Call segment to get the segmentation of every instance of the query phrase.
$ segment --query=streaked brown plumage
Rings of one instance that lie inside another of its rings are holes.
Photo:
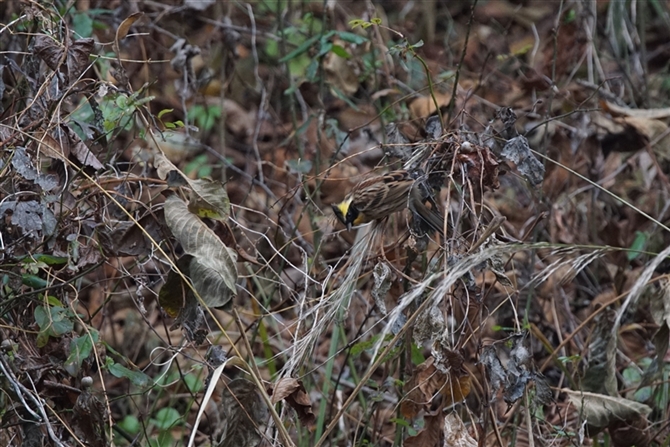
[[[407,171],[401,170],[364,180],[354,187],[342,203],[332,205],[333,210],[340,221],[350,229],[354,226],[385,218],[389,215],[409,207],[413,211],[432,229],[443,234],[443,220],[439,213],[428,208],[423,202],[421,193],[416,182]]]

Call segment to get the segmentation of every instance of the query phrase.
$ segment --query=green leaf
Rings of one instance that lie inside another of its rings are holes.
[[[34,289],[42,289],[48,287],[48,282],[44,279],[43,279],[38,276],[30,274],[22,274],[22,283],[25,285]]]
[[[338,56],[347,59],[351,58],[351,56],[346,50],[346,49],[339,45],[332,45],[331,51]]]
[[[151,419],[151,421],[158,429],[163,430],[167,430],[171,428],[179,422],[181,418],[180,413],[176,409],[172,408],[163,408],[157,412],[156,417]]]
[[[412,361],[414,365],[418,365],[422,364],[426,360],[421,349],[412,343],[411,350],[411,355]]]
[[[73,26],[75,33],[81,37],[86,38],[91,36],[93,31],[93,19],[89,16],[87,12],[83,12],[79,13],[75,13],[73,16]]]
[[[322,37],[317,35],[308,39],[304,42],[297,48],[285,56],[281,58],[278,62],[280,63],[284,63],[289,61],[304,53]]]
[[[133,371],[117,363],[111,364],[113,365],[108,365],[108,369],[111,374],[118,378],[127,378],[135,385],[141,388],[145,388],[151,383],[151,379],[144,373],[140,371]]]
[[[22,258],[22,261],[26,263],[36,262],[37,263],[43,263],[50,266],[61,265],[67,264],[68,260],[67,257],[48,255],[50,254],[37,253],[39,254],[32,254],[31,256]]]
[[[322,41],[320,47],[319,51],[316,55],[315,58],[320,58],[325,55],[331,51],[333,47],[333,43],[328,41]]]
[[[157,118],[160,119],[166,114],[169,113],[173,112],[174,109],[163,109],[157,114]]]
[[[309,160],[298,160],[292,159],[286,161],[287,166],[292,170],[299,173],[303,174],[307,174],[311,171],[312,167],[312,162]]]
[[[319,65],[319,63],[317,59],[312,59],[308,67],[307,67],[305,75],[307,80],[311,82],[315,82],[317,79],[317,73]]]
[[[346,42],[352,43],[358,45],[360,45],[368,41],[366,37],[353,33],[345,31],[338,31],[337,34],[339,38]]]
[[[627,260],[631,261],[639,257],[646,245],[648,240],[648,236],[646,232],[636,231],[634,240],[630,248],[632,250],[627,252]]]
[[[133,435],[139,433],[141,426],[139,420],[136,416],[132,415],[126,415],[123,420],[118,423],[119,427],[125,431]]]
[[[408,47],[414,49],[422,47],[424,44],[423,40],[420,40],[414,44]]]
[[[189,392],[193,393],[197,393],[201,391],[204,387],[204,382],[195,374],[191,373],[184,376],[184,382]]]
[[[38,347],[44,347],[48,341],[49,337],[58,337],[73,330],[74,325],[70,318],[70,312],[66,309],[62,307],[52,307],[46,308],[42,306],[36,306],[34,313],[34,317],[40,329],[37,339]]]
[[[72,377],[77,377],[81,368],[82,362],[89,357],[93,346],[98,340],[98,331],[91,329],[90,334],[85,334],[72,340],[70,343],[70,354],[64,364],[64,368]]]

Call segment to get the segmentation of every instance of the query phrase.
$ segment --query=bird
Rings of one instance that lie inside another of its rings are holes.
[[[336,216],[350,231],[353,226],[357,226],[369,222],[382,220],[392,214],[407,208],[416,213],[427,226],[443,235],[443,219],[438,211],[430,209],[425,205],[423,195],[416,180],[412,178],[409,172],[405,170],[399,170],[366,179],[355,186],[342,202],[331,205]]]

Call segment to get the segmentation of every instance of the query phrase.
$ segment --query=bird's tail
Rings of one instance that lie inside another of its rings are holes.
[[[441,236],[444,236],[444,218],[437,210],[429,209],[417,196],[411,202],[411,206],[410,208],[415,214],[419,216],[420,220],[433,230],[439,232]]]

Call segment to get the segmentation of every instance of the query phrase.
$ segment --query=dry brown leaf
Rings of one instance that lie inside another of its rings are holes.
[[[650,109],[633,109],[626,107],[619,106],[609,101],[601,101],[601,107],[612,115],[620,115],[626,117],[632,117],[648,119],[660,119],[670,117],[670,108]]]
[[[325,57],[323,61],[323,69],[326,76],[326,81],[346,95],[353,95],[358,90],[359,86],[358,76],[352,64],[349,60],[338,55],[331,51]],[[343,41],[337,39],[332,43],[344,47],[345,45]]]
[[[444,440],[445,446],[454,447],[475,447],[479,444],[471,436],[458,414],[454,413],[449,413],[444,420],[444,432],[445,438]]]
[[[79,162],[96,170],[104,169],[104,166],[97,158],[80,138],[69,126],[63,125],[61,127],[67,138],[67,141],[69,145],[68,153],[72,154]]]
[[[126,37],[131,27],[137,20],[141,18],[145,14],[142,12],[135,12],[129,16],[125,19],[123,21],[118,27],[116,32],[116,36],[115,40],[118,47],[118,43]]]
[[[429,409],[434,395],[439,392],[443,397],[442,406],[450,405],[465,398],[470,393],[470,377],[466,375],[457,367],[451,367],[449,375],[438,370],[434,364],[435,358],[429,357],[425,362],[417,366],[412,376],[405,385],[406,395],[401,405],[401,412],[407,419],[414,419],[422,408]]]
[[[417,118],[425,118],[436,112],[435,102],[431,96],[427,95],[428,96],[423,96],[416,99],[409,104],[409,107],[412,117]],[[451,98],[451,95],[436,92],[435,95],[435,99],[439,107],[447,106]]]
[[[312,410],[311,402],[309,396],[306,392],[304,386],[301,381],[293,378],[283,378],[276,383],[272,395],[272,402],[275,403],[283,399],[295,410],[302,424],[309,426],[315,421],[315,416]]]
[[[666,123],[657,119],[652,119],[640,117],[632,117],[615,118],[615,122],[623,124],[629,129],[633,130],[643,137],[642,141],[650,143],[654,152],[661,161],[670,159],[670,138],[668,138],[670,131]],[[634,150],[643,149],[639,147],[630,149]]]
[[[58,160],[65,161],[69,152],[65,154],[63,146],[59,144],[56,140],[47,133],[43,131],[40,131],[35,134],[35,138],[38,144],[38,149],[39,153]]]
[[[70,43],[66,46],[52,38],[42,34],[35,37],[34,51],[36,55],[44,61],[48,67],[55,71],[59,71],[65,75],[65,83],[68,85],[81,75],[90,63],[89,56],[94,48],[95,42],[92,38],[81,39]],[[67,51],[66,57],[63,59],[63,51]]]

